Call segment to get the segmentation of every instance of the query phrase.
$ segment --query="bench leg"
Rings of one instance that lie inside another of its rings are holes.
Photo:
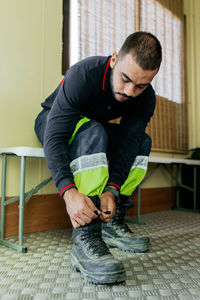
[[[145,225],[145,222],[142,222],[140,218],[140,214],[141,202],[141,184],[139,184],[137,188],[137,215],[136,220],[135,220],[128,218],[124,219],[126,220],[126,222],[134,224],[143,225]]]
[[[179,206],[180,202],[179,204],[179,200],[180,196],[179,198],[180,186],[179,181],[180,171],[180,167],[178,163],[176,166],[176,209],[177,209],[181,208]]]
[[[5,199],[6,187],[6,166],[7,158],[6,154],[3,154],[2,157],[2,184],[1,201],[1,237],[2,241],[4,239],[5,225],[5,205],[6,197]]]
[[[197,210],[197,205],[196,201],[197,203],[196,199],[197,200],[196,198],[197,194],[196,190],[197,186],[197,168],[198,167],[194,166],[193,175],[193,209],[196,210]]]
[[[141,201],[141,184],[139,184],[138,187],[137,202],[137,215],[136,224],[143,225],[145,225],[145,223],[141,221],[140,217]]]
[[[20,194],[19,211],[19,245],[22,246],[23,246],[23,237],[24,219],[24,214],[25,190],[25,184],[26,166],[26,157],[22,156],[21,159],[21,166],[20,183]],[[26,247],[22,248],[22,252],[26,252]]]
[[[20,181],[20,196],[18,196],[6,201],[6,168],[7,154],[2,154],[2,190],[1,195],[2,199],[1,203],[0,226],[1,226],[0,231],[1,235],[0,236],[0,245],[3,245],[23,253],[27,252],[27,248],[23,245],[23,241],[24,219],[24,207],[26,203],[31,197],[34,194],[52,180],[52,178],[50,177],[39,184],[34,188],[27,193],[25,193],[25,188],[26,166],[26,157],[24,156],[21,157]],[[18,243],[13,243],[6,239],[4,239],[5,225],[5,206],[19,200],[19,224],[18,239]],[[25,199],[26,196],[26,201]]]

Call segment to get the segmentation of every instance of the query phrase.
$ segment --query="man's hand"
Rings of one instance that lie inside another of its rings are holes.
[[[111,220],[114,215],[115,211],[115,197],[112,192],[106,191],[100,197],[100,204],[102,212],[100,216],[101,220],[107,223]],[[106,214],[106,212],[110,212],[110,214]]]
[[[65,192],[63,197],[65,201],[66,205],[66,209],[69,215],[71,221],[74,228],[79,228],[77,227],[83,226],[90,223],[93,219],[97,218],[97,214],[94,213],[95,209],[98,213],[99,216],[101,213],[95,206],[90,198],[83,194],[78,192],[75,188],[71,188],[73,189],[68,190]]]

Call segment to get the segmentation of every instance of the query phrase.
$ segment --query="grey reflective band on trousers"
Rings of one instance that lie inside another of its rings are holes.
[[[148,162],[149,157],[147,156],[138,155],[138,157],[137,155],[131,168],[132,169],[138,168],[142,169],[147,170]]]
[[[96,154],[85,155],[81,156],[74,160],[70,163],[71,172],[75,175],[78,173],[88,170],[90,170],[100,168],[108,168],[108,165],[106,155],[105,153],[94,153]]]

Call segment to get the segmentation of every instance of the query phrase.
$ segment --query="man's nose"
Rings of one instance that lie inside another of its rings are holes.
[[[124,94],[125,94],[129,97],[134,97],[136,92],[136,87],[134,83],[130,83],[126,85],[124,89]]]

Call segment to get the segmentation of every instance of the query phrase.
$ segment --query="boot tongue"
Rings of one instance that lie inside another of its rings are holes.
[[[123,224],[124,222],[124,218],[128,211],[128,209],[119,202],[117,202],[116,205],[116,209],[115,214],[111,221],[112,224]]]
[[[114,221],[119,224],[119,223],[122,224],[124,223],[124,218],[128,213],[129,208],[133,207],[132,199],[126,196],[124,196],[120,195],[120,200],[117,201],[116,206],[116,212],[114,217],[113,220]]]

